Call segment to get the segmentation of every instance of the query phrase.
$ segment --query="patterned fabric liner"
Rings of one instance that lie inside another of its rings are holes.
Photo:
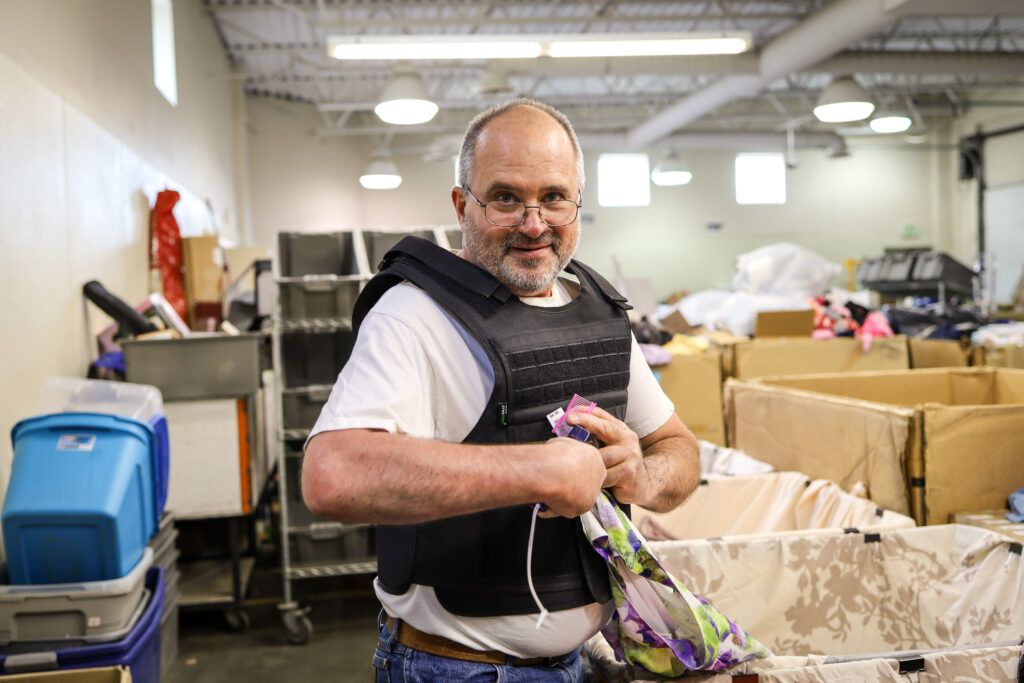
[[[718,671],[751,659],[771,656],[767,649],[703,599],[690,592],[662,567],[645,540],[610,494],[602,491],[593,509],[581,517],[584,531],[596,551],[606,560],[616,609],[611,620],[602,632],[618,658],[639,669],[665,676],[678,676],[687,671],[703,670]]]

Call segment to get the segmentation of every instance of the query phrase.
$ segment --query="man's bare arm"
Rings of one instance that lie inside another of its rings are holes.
[[[518,504],[544,502],[553,514],[573,517],[591,509],[606,473],[601,454],[591,446],[570,439],[560,438],[533,444],[503,445],[455,444],[366,429],[349,429],[319,433],[307,445],[302,472],[302,492],[308,508],[317,514],[344,521],[383,524],[414,523]]]

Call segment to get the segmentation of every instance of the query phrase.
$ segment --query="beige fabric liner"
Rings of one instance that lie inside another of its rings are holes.
[[[682,505],[668,513],[653,513],[634,506],[632,513],[633,521],[648,540],[699,539],[713,537],[747,538],[780,534],[805,535],[811,530],[825,533],[841,533],[843,529],[854,528],[863,531],[914,527],[915,523],[910,517],[888,510],[882,510],[874,502],[847,492],[833,482],[821,479],[813,480],[800,472],[771,472],[760,474],[737,476],[706,475],[704,481]]]
[[[937,525],[864,534],[785,536],[739,539],[653,542],[652,547],[666,569],[776,653],[775,657],[742,665],[725,674],[687,677],[679,680],[727,683],[731,674],[760,671],[760,681],[795,683],[805,681],[890,681],[992,683],[1015,680],[1021,652],[1019,640],[1024,632],[1024,563],[1015,539],[983,528],[960,525]],[[633,680],[638,676],[619,662],[599,635],[586,644],[590,661],[609,682]],[[900,675],[893,667],[896,651],[923,651],[924,670]]]

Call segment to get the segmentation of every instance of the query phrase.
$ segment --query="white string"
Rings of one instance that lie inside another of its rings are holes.
[[[536,604],[540,612],[535,628],[539,629],[544,620],[548,614],[548,610],[542,604],[534,587],[532,579],[532,556],[536,524],[541,505],[542,504],[536,503],[533,508],[530,533],[529,537],[527,555],[527,577],[529,589]]]

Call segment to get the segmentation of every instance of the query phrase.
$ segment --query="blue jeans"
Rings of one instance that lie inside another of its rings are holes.
[[[396,640],[393,633],[388,633],[383,611],[379,620],[380,638],[372,660],[376,683],[423,683],[463,681],[477,683],[489,682],[512,683],[580,683],[584,679],[579,648],[552,665],[532,667],[472,662],[433,655],[409,648]]]

